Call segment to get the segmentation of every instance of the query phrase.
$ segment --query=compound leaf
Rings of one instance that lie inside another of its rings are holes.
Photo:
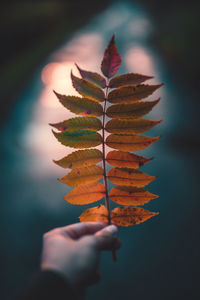
[[[102,136],[98,133],[87,130],[78,130],[70,132],[64,131],[66,132],[54,132],[52,129],[52,131],[54,135],[61,144],[74,148],[81,148],[79,149],[94,147],[100,145],[102,142]]]
[[[124,151],[138,151],[143,149],[149,146],[158,140],[161,137],[150,137],[139,135],[128,135],[110,134],[106,139],[106,145],[112,148]]]
[[[54,91],[55,94],[59,100],[61,104],[73,113],[78,114],[76,115],[91,116],[97,117],[103,115],[103,109],[102,105],[87,98],[83,98],[74,96],[68,96],[59,94]]]
[[[158,214],[159,213],[152,212],[139,207],[131,207],[127,206],[129,207],[118,207],[112,210],[111,216],[112,222],[113,223],[118,226],[125,226],[125,227],[133,225],[139,224]]]
[[[99,102],[101,102],[105,100],[105,95],[102,89],[100,88],[96,85],[87,80],[79,78],[73,75],[73,73],[71,73],[71,77],[73,86],[79,94],[92,100]]]
[[[106,157],[106,161],[110,164],[116,167],[123,167],[132,168],[136,169],[150,161],[152,159],[145,158],[141,156],[127,152],[113,150],[108,153]]]
[[[80,222],[108,222],[108,212],[107,208],[103,205],[99,205],[98,207],[95,207],[87,209],[79,216]]]
[[[143,133],[149,130],[153,127],[161,122],[161,120],[157,121],[146,119],[139,118],[137,119],[131,119],[133,120],[125,119],[113,119],[107,122],[105,128],[109,133],[124,134],[128,134]]]
[[[157,178],[155,176],[151,176],[140,171],[135,169],[125,168],[120,168],[116,167],[118,168],[111,168],[108,172],[108,178],[112,183],[124,186],[125,185],[126,186],[143,187],[147,185],[151,182]]]
[[[103,155],[101,151],[96,149],[88,149],[86,150],[80,150],[76,151],[61,159],[56,161],[55,159],[54,161],[55,163],[60,166],[64,168],[71,168],[69,169],[80,168],[85,167],[97,164],[98,162],[102,161],[103,157]]]
[[[108,96],[108,101],[111,103],[131,103],[145,98],[149,96],[156,90],[164,84],[152,85],[146,85],[142,84],[135,87],[133,86],[127,86],[115,89],[110,92]]]
[[[112,88],[116,88],[124,86],[134,85],[138,85],[145,81],[153,78],[152,76],[148,76],[135,73],[126,73],[128,74],[123,74],[115,77],[110,80],[109,87]]]
[[[133,206],[143,205],[151,200],[160,197],[158,196],[153,194],[141,188],[134,187],[130,186],[116,186],[112,188],[109,194],[110,199],[115,202],[122,205],[135,205]]]
[[[159,99],[152,101],[140,102],[142,101],[135,102],[131,104],[117,104],[109,106],[106,112],[107,116],[111,118],[137,118],[142,116],[150,112],[155,105],[159,102],[160,98]]]
[[[61,131],[68,131],[81,130],[81,129],[85,130],[98,131],[102,128],[102,124],[100,120],[94,117],[75,117],[77,118],[72,118],[64,121],[62,122],[52,124],[52,122],[50,125]]]
[[[84,185],[90,183],[95,182],[102,178],[103,176],[103,168],[99,167],[101,166],[93,166],[81,168],[73,169],[72,168],[71,172],[66,175],[62,178],[61,178],[58,180],[70,186],[75,187],[80,185]]]
[[[102,88],[105,88],[106,86],[106,81],[104,77],[103,77],[99,74],[95,72],[87,71],[82,69],[76,64],[75,64],[79,71],[82,78],[87,80],[97,85]]]
[[[105,196],[105,186],[99,182],[94,182],[96,183],[92,183],[84,185],[83,185],[74,189],[65,196],[64,199],[68,202],[72,204],[80,205],[85,204],[89,204],[95,202],[99,200],[103,197]]]
[[[115,36],[113,35],[106,50],[105,50],[103,59],[101,65],[101,70],[104,75],[108,78],[110,78],[114,76],[117,72],[119,68],[121,65],[121,57],[118,52],[115,42]]]

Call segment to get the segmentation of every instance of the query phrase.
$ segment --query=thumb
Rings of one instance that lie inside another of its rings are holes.
[[[94,235],[95,239],[95,243],[97,248],[100,250],[109,250],[113,248],[113,244],[118,234],[118,230],[117,226],[113,225],[110,225],[106,227],[99,231]]]

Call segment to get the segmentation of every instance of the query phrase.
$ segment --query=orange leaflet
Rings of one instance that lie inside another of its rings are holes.
[[[112,188],[109,194],[110,199],[115,202],[122,205],[135,205],[133,206],[143,205],[146,203],[147,203],[153,199],[160,197],[158,196],[153,194],[141,188],[134,187],[130,186],[116,186]]]
[[[118,151],[114,150],[108,153],[106,157],[106,161],[110,164],[116,167],[120,167],[125,168],[125,167],[130,168],[134,168],[134,169],[138,168],[153,159],[151,158],[145,158],[141,156],[131,153],[122,151]]]
[[[74,189],[64,197],[65,200],[72,204],[81,205],[85,204],[89,204],[95,202],[99,200],[103,197],[105,196],[105,186],[99,182],[94,182],[96,183],[85,184],[87,185],[80,186]]]
[[[108,172],[108,178],[112,183],[120,185],[139,187],[143,187],[147,185],[151,182],[157,178],[155,176],[151,176],[147,174],[135,169],[125,168],[111,168]]]
[[[87,209],[79,216],[80,222],[108,222],[108,211],[104,205],[100,205],[97,207]]]
[[[113,223],[118,226],[123,226],[127,227],[133,225],[139,224],[158,214],[159,213],[152,212],[139,207],[118,207],[112,210],[111,217],[112,223]]]

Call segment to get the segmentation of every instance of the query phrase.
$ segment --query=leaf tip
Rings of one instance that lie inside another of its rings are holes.
[[[53,92],[60,101],[61,95],[62,94],[57,93],[54,89]]]
[[[52,132],[53,134],[57,139],[58,134],[59,133],[55,132],[52,128]]]
[[[114,32],[110,40],[110,43],[114,43],[115,41],[115,34]]]
[[[81,68],[76,64],[78,63],[74,63],[77,68],[79,72],[81,72]]]
[[[75,76],[74,76],[72,68],[70,73],[71,77],[72,81],[73,80]]]

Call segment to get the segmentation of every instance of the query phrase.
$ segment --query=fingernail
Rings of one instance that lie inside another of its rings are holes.
[[[118,229],[117,226],[113,225],[110,225],[108,226],[104,229],[111,233],[114,237],[117,237],[118,233]]]

